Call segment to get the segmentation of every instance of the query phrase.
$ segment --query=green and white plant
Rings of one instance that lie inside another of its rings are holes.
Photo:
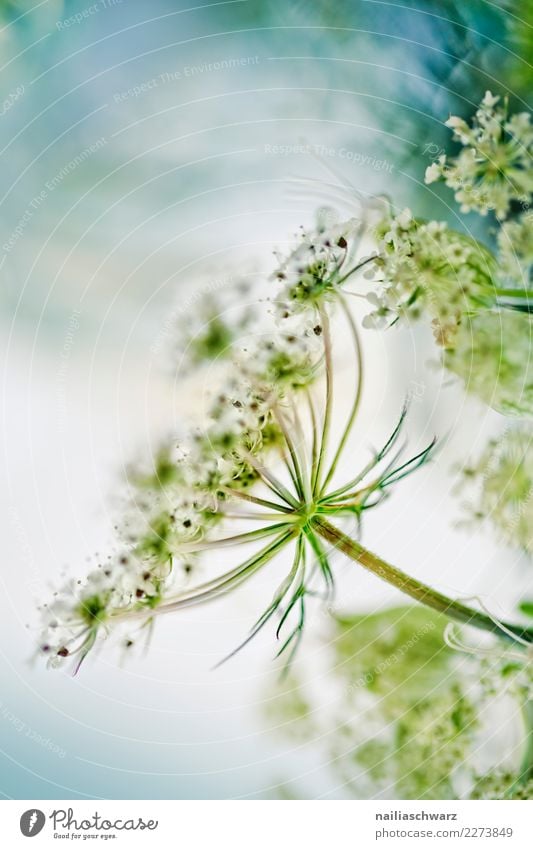
[[[478,723],[479,695],[468,690],[464,677],[451,674],[454,653],[468,654],[485,696],[505,679],[524,714],[525,751],[519,768],[481,772],[468,768],[470,796],[529,798],[533,779],[530,738],[533,626],[499,620],[481,603],[454,599],[391,564],[361,544],[358,532],[368,510],[378,507],[401,480],[432,460],[435,441],[408,456],[403,439],[408,408],[404,407],[384,444],[356,469],[348,450],[358,419],[364,383],[364,354],[350,296],[367,299],[372,308],[362,324],[374,327],[427,318],[431,323],[444,367],[462,379],[466,390],[502,413],[523,419],[463,467],[460,493],[473,492],[466,512],[477,521],[492,520],[504,540],[531,553],[533,546],[530,530],[533,454],[527,418],[533,413],[532,320],[530,313],[530,279],[533,256],[533,219],[531,213],[533,132],[528,114],[508,116],[507,105],[488,91],[471,125],[455,117],[448,122],[463,150],[454,158],[442,156],[426,170],[426,183],[442,180],[453,189],[462,211],[494,216],[494,250],[443,222],[419,220],[408,210],[363,211],[361,221],[332,222],[322,215],[315,229],[301,233],[294,251],[279,257],[273,274],[256,289],[237,284],[223,300],[214,292],[198,302],[196,313],[177,327],[179,359],[188,373],[214,363],[216,379],[207,412],[192,422],[186,435],[162,441],[150,462],[130,469],[130,499],[119,527],[117,548],[82,580],[67,581],[41,609],[44,622],[39,648],[53,667],[71,661],[76,672],[90,651],[116,630],[128,649],[162,616],[222,597],[277,561],[284,563],[285,575],[266,604],[259,605],[256,620],[239,649],[268,624],[274,624],[279,650],[289,665],[302,638],[309,602],[330,599],[335,583],[333,554],[340,553],[424,606],[401,614],[411,624],[425,615],[443,652],[432,651],[421,672],[417,652],[402,654],[396,673],[408,675],[412,688],[396,683],[402,698],[391,700],[381,693],[378,715],[370,697],[379,694],[380,676],[353,690],[348,708],[358,718],[370,712],[386,732],[359,739],[360,723],[349,731],[350,751],[368,779],[408,796],[434,798],[458,794],[452,775],[472,747]],[[351,338],[354,372],[350,410],[340,425],[336,373],[338,327]],[[193,579],[202,558],[227,548],[236,553],[232,568],[196,584]],[[357,654],[390,654],[379,616],[369,616],[380,630]],[[467,624],[489,634],[489,643],[472,643],[460,630]],[[373,230],[375,249],[363,256],[361,238]],[[366,617],[355,624],[364,644],[367,639]],[[428,675],[446,683],[427,694]],[[521,612],[530,617],[533,607],[526,599]],[[435,755],[435,734],[441,743]]]
[[[123,526],[124,547],[92,571],[85,582],[69,582],[43,610],[46,625],[41,647],[55,665],[72,656],[77,667],[99,638],[120,625],[152,623],[158,616],[203,603],[231,591],[281,553],[287,560],[287,575],[257,619],[247,640],[274,619],[281,653],[288,651],[291,659],[303,633],[308,598],[321,593],[326,598],[335,584],[330,552],[337,550],[416,600],[458,621],[527,643],[533,642],[533,629],[517,624],[500,625],[486,612],[453,599],[386,562],[341,529],[342,519],[352,517],[355,532],[369,509],[377,507],[399,481],[430,460],[434,441],[406,459],[398,441],[404,426],[405,409],[384,445],[357,471],[346,460],[346,446],[357,419],[363,384],[363,356],[360,337],[347,297],[353,283],[359,291],[369,277],[379,292],[380,302],[372,317],[414,318],[428,311],[437,326],[450,369],[462,362],[460,341],[465,328],[479,317],[491,317],[502,293],[494,284],[499,261],[475,241],[436,222],[418,222],[406,210],[396,217],[388,213],[377,227],[378,250],[365,257],[360,256],[360,238],[366,222],[319,223],[314,231],[302,233],[294,251],[281,258],[267,285],[265,300],[254,310],[240,308],[233,324],[212,295],[199,304],[199,319],[183,328],[182,350],[191,369],[214,359],[226,363],[226,376],[214,392],[207,418],[181,440],[168,439],[159,449],[152,468],[132,470],[133,498]],[[331,443],[332,420],[336,413],[334,386],[335,350],[330,323],[341,315],[351,336],[356,370],[351,410],[336,443]],[[254,543],[258,549],[216,578],[180,591],[175,580],[203,554],[229,546],[235,549]],[[521,396],[514,386],[519,379],[511,367],[499,394],[509,393],[508,405],[527,406],[529,395]],[[487,98],[479,121],[486,128],[496,100]],[[508,123],[530,143],[525,119]],[[509,312],[509,320],[530,321],[527,313]],[[509,347],[527,344],[515,329]],[[487,169],[479,169],[471,177],[479,188]],[[490,393],[483,383],[478,375],[476,386],[481,395]],[[446,176],[449,165],[441,159],[439,172]],[[251,530],[233,531],[245,521]],[[513,180],[522,193],[524,180]],[[482,151],[482,138],[476,133],[478,148]],[[375,304],[375,291],[368,298]]]

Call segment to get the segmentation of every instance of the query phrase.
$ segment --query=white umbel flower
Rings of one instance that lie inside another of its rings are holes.
[[[445,123],[454,131],[454,138],[465,148],[455,157],[442,156],[426,170],[425,180],[428,184],[442,179],[455,193],[455,197],[463,212],[476,211],[484,216],[492,210],[500,220],[508,215],[512,201],[528,204],[533,190],[533,176],[531,166],[531,159],[533,152],[533,130],[528,113],[520,113],[508,118],[506,102],[500,106],[500,98],[487,92],[470,126],[461,118],[453,116]]]

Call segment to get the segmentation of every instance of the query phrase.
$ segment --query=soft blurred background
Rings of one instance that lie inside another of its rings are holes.
[[[316,205],[328,204],[353,215],[353,192],[390,195],[396,205],[452,222],[490,240],[491,234],[475,217],[459,219],[448,190],[422,184],[425,168],[450,139],[443,122],[451,113],[469,116],[487,89],[509,97],[514,109],[525,109],[531,88],[531,2],[381,2],[377,0],[232,0],[194,5],[184,2],[127,0],[2,2],[0,28],[2,96],[0,106],[0,315],[2,346],[2,615],[0,623],[2,795],[17,798],[266,798],[282,794],[338,798],[346,794],[320,746],[278,734],[270,702],[276,688],[270,631],[230,663],[212,672],[213,663],[242,638],[258,610],[258,591],[272,592],[266,578],[212,607],[158,623],[150,653],[123,664],[103,651],[75,679],[31,662],[36,636],[35,604],[46,599],[65,567],[82,575],[88,559],[108,544],[113,528],[113,495],[128,460],[179,420],[193,398],[175,392],[165,352],[172,310],[191,306],[204,288],[223,287],[235,274],[267,266],[273,248],[284,245],[300,224],[310,224]],[[510,611],[531,575],[529,565],[488,538],[455,529],[459,508],[451,493],[453,463],[500,425],[498,418],[442,379],[427,330],[417,329],[365,335],[369,388],[361,438],[374,444],[384,435],[409,389],[415,398],[409,426],[415,442],[436,431],[448,437],[437,463],[410,481],[367,523],[364,540],[383,555],[454,594],[490,596],[501,613]],[[338,560],[339,610],[381,609],[398,601],[397,595]],[[320,691],[329,616],[317,608],[306,639],[306,670]],[[337,694],[321,689],[321,734],[336,731],[327,718]]]

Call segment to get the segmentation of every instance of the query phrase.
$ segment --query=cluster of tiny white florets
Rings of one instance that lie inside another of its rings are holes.
[[[251,383],[245,375],[228,378],[227,385],[214,397],[203,427],[194,429],[188,439],[178,444],[171,440],[159,447],[151,470],[130,469],[131,496],[118,530],[124,546],[120,553],[99,566],[82,582],[70,581],[63,586],[52,603],[43,607],[45,626],[41,640],[41,649],[57,662],[76,653],[82,659],[94,643],[97,632],[119,618],[120,614],[134,611],[147,616],[162,602],[176,581],[179,564],[188,573],[194,564],[194,545],[205,539],[224,516],[224,507],[234,489],[245,491],[257,481],[257,473],[250,461],[279,444],[279,431],[272,415],[272,406],[286,387],[313,377],[306,364],[304,371],[297,360],[293,365],[290,382],[283,388],[271,382],[272,365],[268,357],[264,362],[266,369],[260,382],[259,368],[260,358],[254,357],[256,383]],[[273,342],[269,352],[271,358],[276,357],[277,349]],[[280,355],[285,365],[285,351],[282,347]]]
[[[447,342],[460,322],[462,314],[494,301],[493,275],[495,264],[492,255],[474,240],[449,228],[444,222],[415,220],[408,208],[399,214],[387,217],[376,228],[378,255],[366,277],[373,276],[379,293],[372,293],[369,299],[377,308],[364,322],[367,327],[391,322],[398,318],[417,318],[426,310],[432,318],[437,338],[443,345]]]
[[[327,223],[319,218],[318,226],[308,231],[302,229],[297,246],[287,257],[278,256],[278,265],[272,277],[280,286],[274,298],[277,314],[281,317],[286,318],[298,312],[311,310],[332,300],[339,294],[342,285],[353,271],[353,258],[361,223],[354,219],[344,222]]]
[[[107,624],[109,611],[119,612],[137,607],[150,606],[152,600],[157,599],[168,578],[168,570],[160,564],[149,563],[130,550],[124,549],[121,553],[110,556],[89,573],[84,580],[69,579],[54,594],[52,600],[41,607],[43,621],[40,645],[41,652],[48,657],[50,666],[57,666],[70,657],[76,657],[78,667],[96,642],[97,637]],[[130,638],[125,640],[125,646],[132,645]]]
[[[468,515],[476,521],[491,521],[503,541],[533,554],[533,435],[527,427],[522,425],[506,429],[502,436],[491,440],[476,461],[468,464],[462,469],[461,482],[458,488],[461,493],[470,493],[470,500],[464,505]]]
[[[466,389],[504,414],[521,415],[533,413],[533,370],[531,364],[532,321],[529,291],[533,258],[533,217],[529,211],[533,181],[531,162],[533,135],[529,115],[523,113],[507,118],[507,106],[499,106],[499,99],[487,93],[470,127],[464,120],[453,117],[447,122],[465,148],[454,160],[443,156],[426,170],[426,182],[442,179],[455,190],[463,211],[475,210],[483,214],[493,208],[499,220],[495,239],[497,250],[493,252],[472,237],[456,231],[442,222],[416,220],[408,209],[396,215],[389,212],[376,227],[377,256],[364,276],[372,278],[377,287],[366,296],[374,309],[364,322],[366,326],[390,325],[399,319],[415,319],[423,315],[431,319],[435,340],[443,348],[442,363],[464,381]],[[511,207],[513,200],[520,204],[521,212]]]
[[[455,191],[455,197],[463,212],[474,210],[484,216],[492,209],[500,220],[505,218],[509,212],[512,202],[527,203],[533,190],[533,175],[531,169],[531,159],[533,152],[533,130],[529,113],[519,113],[509,117],[506,102],[500,104],[500,98],[488,91],[475,115],[471,127],[461,118],[453,116],[445,123],[454,131],[454,137],[464,148],[456,158],[449,158],[444,154],[434,163],[427,168],[425,178],[427,184],[442,179]]]

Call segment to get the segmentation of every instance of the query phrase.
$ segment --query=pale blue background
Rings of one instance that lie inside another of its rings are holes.
[[[426,144],[443,145],[449,136],[442,124],[451,107],[467,112],[494,80],[477,63],[482,55],[487,68],[498,66],[498,26],[486,4],[469,4],[455,26],[427,10],[416,13],[395,3],[227,2],[203,5],[125,0],[63,30],[56,24],[92,4],[48,1],[31,11],[31,4],[3,4],[1,80],[4,99],[22,84],[25,92],[1,118],[0,245],[4,244],[31,202],[60,169],[101,136],[107,142],[50,192],[1,266],[0,321],[5,368],[2,375],[2,615],[0,619],[2,794],[14,798],[213,798],[271,796],[279,782],[301,796],[335,795],[318,747],[290,744],[271,730],[261,711],[273,685],[272,636],[269,632],[232,663],[213,673],[209,667],[240,640],[256,613],[261,580],[231,601],[159,623],[151,652],[121,667],[104,651],[75,679],[30,663],[36,631],[35,602],[45,600],[64,565],[82,574],[86,558],[108,543],[113,522],[113,491],[124,463],[163,427],[178,419],[169,381],[152,351],[176,294],[191,299],[199,285],[254,266],[253,256],[267,257],[326,199],[350,215],[350,184],[367,193],[392,193],[398,205],[415,204],[418,214],[453,217],[449,195],[422,189]],[[504,561],[510,578],[522,565],[489,544],[449,530],[454,506],[444,465],[403,489],[404,495],[368,525],[368,540],[384,553],[453,587],[490,588]],[[372,410],[381,409],[384,424],[397,412],[410,381],[431,385],[429,338],[404,332],[369,340],[375,388]],[[415,408],[412,427],[416,435],[454,425],[463,401],[436,381]],[[257,64],[185,77],[116,103],[119,94],[163,74],[225,59],[258,56]],[[390,601],[394,596],[339,564],[346,608]],[[321,145],[334,150],[324,160],[334,173],[310,155],[271,155],[264,145]],[[307,651],[318,651],[328,620],[317,611],[311,624]],[[474,406],[465,418],[463,436],[474,442],[484,412]],[[343,158],[341,150],[393,164],[392,173]],[[66,753],[63,758],[32,738],[37,734]],[[69,341],[69,319],[76,309],[80,325]],[[297,177],[324,181],[317,192]],[[465,580],[464,560],[473,564]]]

